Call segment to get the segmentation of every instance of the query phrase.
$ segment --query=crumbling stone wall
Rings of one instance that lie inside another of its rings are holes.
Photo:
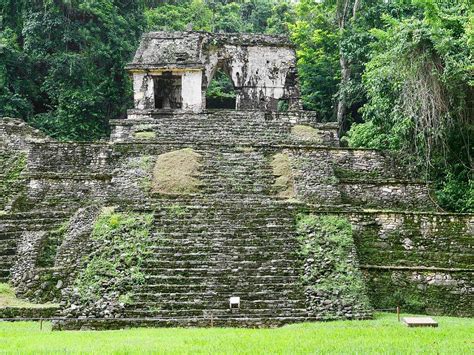
[[[472,316],[474,310],[472,305],[473,287],[472,279],[474,272],[472,265],[472,255],[474,248],[474,217],[470,215],[460,215],[445,213],[411,212],[400,213],[379,211],[353,215],[354,235],[360,261],[367,279],[371,300],[375,307],[383,309],[399,305],[407,311],[436,314],[448,314],[462,316]]]

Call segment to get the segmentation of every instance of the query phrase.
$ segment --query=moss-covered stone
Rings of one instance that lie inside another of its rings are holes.
[[[52,230],[47,234],[45,239],[42,241],[40,250],[37,261],[37,267],[53,267],[58,248],[63,241],[66,232],[68,228],[68,224],[69,223],[65,222],[58,227]]]
[[[27,162],[26,153],[21,152],[19,153],[8,152],[0,154],[0,168],[2,172],[0,176],[0,209],[4,209],[9,202],[17,195],[21,193],[24,189],[25,185],[21,180],[21,173],[25,170]]]
[[[291,133],[292,137],[298,140],[311,142],[317,144],[323,143],[322,142],[322,138],[321,138],[319,130],[313,127],[306,125],[296,125],[291,128]]]
[[[276,178],[275,180],[274,187],[279,197],[291,198],[295,197],[295,193],[290,160],[289,155],[285,153],[277,153],[272,158],[271,165],[273,170],[273,174]]]
[[[197,192],[201,184],[197,177],[201,166],[200,160],[201,156],[190,148],[183,149],[162,154],[158,156],[153,170],[152,187],[152,192],[162,194],[187,194]]]

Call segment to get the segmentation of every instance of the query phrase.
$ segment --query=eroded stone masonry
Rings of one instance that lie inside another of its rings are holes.
[[[129,68],[133,81],[135,106],[125,119],[111,121],[112,133],[109,141],[93,143],[64,143],[51,140],[18,120],[5,118],[0,121],[1,208],[0,217],[0,282],[12,282],[18,296],[37,302],[59,302],[58,316],[69,318],[54,325],[59,328],[112,328],[132,325],[271,326],[309,320],[358,319],[371,317],[374,309],[402,307],[402,310],[473,317],[473,253],[474,215],[438,212],[428,187],[386,152],[340,147],[334,123],[321,123],[314,113],[301,110],[293,47],[286,38],[257,35],[230,35],[193,32],[162,33],[146,33]],[[230,77],[236,92],[235,110],[208,110],[204,93],[217,70],[222,70]]]

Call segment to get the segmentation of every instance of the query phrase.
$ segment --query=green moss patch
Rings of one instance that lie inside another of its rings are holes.
[[[19,153],[17,154],[0,154],[0,166],[1,170],[0,181],[0,208],[3,210],[8,202],[23,190],[24,185],[21,180],[21,174],[26,167],[27,161],[26,153]]]
[[[25,301],[17,298],[13,289],[9,284],[4,283],[0,283],[0,307],[5,308],[5,307],[20,308],[46,308],[58,306],[56,304],[48,303],[40,304],[36,304]]]
[[[146,258],[150,255],[151,231],[153,220],[153,214],[115,212],[111,209],[105,209],[96,222],[91,236],[92,246],[92,252],[84,261],[85,266],[74,283],[84,303],[95,302],[106,296],[110,298],[115,298],[117,302],[125,302],[130,299],[130,293],[134,286],[139,285],[145,282],[142,266]]]
[[[134,137],[137,139],[144,140],[148,140],[156,138],[156,133],[151,131],[144,131],[140,132],[136,132],[134,133]]]
[[[274,187],[279,197],[292,198],[295,196],[294,185],[291,168],[289,155],[285,153],[279,153],[275,155],[274,154],[271,164],[273,171],[274,176],[276,176]]]
[[[166,153],[158,156],[153,171],[152,186],[151,190],[155,193],[166,194],[187,194],[199,191],[201,183],[197,177],[201,166],[201,156],[189,148],[179,150]]]
[[[294,125],[291,130],[291,134],[295,139],[314,143],[322,143],[322,139],[320,135],[319,130],[310,126],[306,125]]]
[[[37,263],[38,267],[53,267],[54,265],[56,255],[59,247],[63,241],[68,228],[68,222],[65,222],[58,227],[54,229],[48,233],[46,238],[42,243]]]

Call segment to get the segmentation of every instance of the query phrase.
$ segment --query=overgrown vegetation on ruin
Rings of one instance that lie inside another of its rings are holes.
[[[54,265],[56,255],[59,247],[63,241],[68,228],[68,222],[65,222],[58,227],[48,232],[46,236],[45,240],[42,241],[42,245],[40,251],[37,262],[38,267],[53,267]]]
[[[145,279],[141,268],[150,252],[151,229],[153,221],[153,215],[127,212],[116,212],[112,209],[104,209],[94,226],[91,238],[92,247],[91,252],[84,261],[85,267],[80,273],[75,283],[82,301],[87,304],[104,299],[106,294],[118,301],[126,303],[130,300],[130,292],[134,286],[144,283]]]
[[[370,304],[362,274],[358,266],[357,256],[352,234],[352,227],[348,220],[339,216],[325,215],[321,216],[300,214],[297,219],[297,228],[300,244],[300,252],[305,260],[304,274],[302,276],[303,283],[307,290],[306,295],[310,297],[309,303],[325,316],[324,305],[320,304],[321,300],[333,303],[328,305],[334,309],[340,309],[343,313],[346,307],[350,307],[349,313],[370,314]],[[327,312],[327,317],[334,317],[334,312]]]
[[[11,155],[8,156],[4,155],[0,155],[0,167],[2,171],[2,179],[0,179],[0,209],[3,209],[8,202],[22,189],[23,185],[20,181],[21,174],[26,167],[26,154],[22,153]]]

